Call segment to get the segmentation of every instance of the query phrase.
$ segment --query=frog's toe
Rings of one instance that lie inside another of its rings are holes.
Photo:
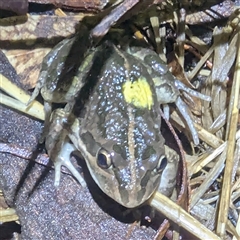
[[[205,101],[211,101],[211,97],[200,93],[188,87],[184,84],[178,80],[175,80],[174,82],[176,87],[177,87],[178,90],[182,90],[192,96],[196,97]]]
[[[61,165],[63,165],[68,168],[68,169],[72,174],[78,181],[83,187],[86,187],[86,183],[84,179],[76,169],[71,162],[70,159],[65,159],[67,160],[64,160],[63,164]]]
[[[65,166],[84,188],[86,185],[86,183],[84,179],[81,175],[76,169],[71,162],[70,157],[71,153],[76,150],[76,149],[73,144],[68,143],[70,142],[65,142],[61,149],[60,153],[58,155],[55,159],[54,161],[55,173],[55,177],[54,186],[58,187],[60,183],[61,171],[61,166]]]
[[[168,104],[163,104],[163,112],[165,117],[169,122],[170,116],[170,108]]]
[[[30,106],[31,104],[36,98],[39,94],[40,90],[40,88],[35,87],[35,88],[31,96],[26,104],[26,106]]]
[[[198,145],[199,143],[199,139],[197,131],[195,127],[194,128],[194,123],[190,116],[188,112],[188,107],[185,103],[181,98],[179,95],[175,103],[178,109],[185,120],[188,126],[192,136],[194,143],[194,144]]]
[[[54,165],[55,170],[55,174],[54,185],[56,187],[58,187],[60,183],[61,171],[61,163],[60,163],[57,161]]]

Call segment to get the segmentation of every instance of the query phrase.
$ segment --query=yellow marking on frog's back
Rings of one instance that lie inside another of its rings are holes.
[[[125,99],[127,103],[130,103],[134,105],[135,107],[140,108],[147,108],[150,110],[153,104],[153,99],[152,92],[150,86],[147,81],[144,77],[140,77],[139,79],[133,82],[129,80],[126,81],[123,85],[123,94]]]

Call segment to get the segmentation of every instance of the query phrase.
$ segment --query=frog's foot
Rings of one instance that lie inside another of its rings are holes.
[[[179,111],[185,120],[188,126],[190,131],[195,145],[198,145],[199,143],[199,139],[198,134],[194,126],[194,123],[190,116],[188,112],[188,107],[185,103],[181,98],[182,97],[178,96],[175,102],[176,105]],[[179,89],[177,90],[182,90],[190,95],[206,101],[210,101],[211,99],[211,97],[205,95],[191,89],[186,86],[181,82],[177,80],[175,80],[175,86]]]
[[[170,116],[170,108],[168,104],[163,104],[163,112],[165,117],[169,122]]]
[[[73,144],[69,144],[68,132],[64,126],[67,122],[69,115],[64,109],[56,109],[52,114],[51,119],[51,123],[49,128],[49,132],[47,133],[46,138],[45,145],[47,150],[50,157],[54,163],[55,169],[55,180],[54,185],[58,187],[60,182],[61,168],[62,165],[68,168],[72,174],[79,182],[82,186],[86,186],[85,182],[78,171],[74,167],[70,160],[71,156],[70,156],[72,152],[76,150]]]
[[[196,97],[205,101],[211,101],[211,97],[200,93],[188,87],[180,81],[175,79],[174,84],[175,82],[175,85],[178,90],[182,90],[192,96]]]
[[[198,145],[199,143],[199,139],[198,134],[194,126],[193,120],[191,119],[190,114],[188,110],[188,106],[185,103],[181,98],[179,95],[175,101],[175,103],[178,109],[182,116],[185,120],[191,133],[194,143],[194,144]],[[170,118],[170,109],[168,104],[163,104],[163,110],[164,116],[168,121]]]
[[[41,87],[37,87],[37,84],[30,98],[26,104],[26,106],[30,106],[31,104],[36,98],[39,94]]]
[[[76,150],[76,149],[73,144],[69,143],[70,142],[65,142],[62,147],[60,151],[55,159],[53,159],[55,170],[55,177],[54,186],[57,187],[58,187],[60,183],[61,173],[61,166],[64,166],[68,168],[68,169],[72,174],[84,188],[86,185],[86,183],[84,179],[81,175],[76,169],[73,165],[70,160],[71,156],[71,153]]]

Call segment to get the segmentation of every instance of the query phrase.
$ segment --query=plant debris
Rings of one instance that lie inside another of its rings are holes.
[[[0,3],[0,8],[14,12],[23,16],[0,17],[1,33],[0,74],[1,88],[0,107],[1,111],[0,122],[1,127],[0,146],[0,166],[2,173],[0,180],[0,210],[1,222],[5,224],[20,220],[21,232],[15,228],[13,236],[21,235],[22,239],[45,239],[46,237],[56,239],[124,239],[160,239],[164,237],[177,239],[181,236],[191,239],[240,239],[240,67],[240,1],[223,1],[207,8],[201,3],[197,8],[199,1],[193,1],[196,10],[190,12],[190,7],[183,5],[183,9],[175,8],[175,2],[165,1],[158,9],[154,3],[146,13],[130,16],[126,24],[121,26],[131,29],[133,35],[153,48],[167,61],[169,68],[176,77],[190,87],[210,97],[212,101],[199,101],[185,94],[184,97],[191,110],[201,142],[197,147],[193,145],[187,129],[175,109],[172,109],[170,121],[176,130],[183,146],[182,153],[186,161],[188,178],[184,186],[188,197],[184,196],[180,206],[158,193],[148,203],[160,213],[161,222],[157,217],[151,222],[151,217],[146,217],[146,221],[152,228],[142,229],[133,222],[131,215],[101,192],[84,168],[84,161],[81,165],[85,176],[90,179],[88,188],[83,188],[70,176],[68,171],[63,168],[63,177],[59,190],[53,187],[53,171],[44,147],[38,143],[42,129],[42,122],[45,118],[43,106],[39,101],[34,101],[30,108],[25,107],[31,95],[31,90],[35,87],[43,58],[59,41],[75,34],[78,30],[79,22],[86,21],[95,15],[92,12],[102,12],[101,18],[106,20],[114,7],[110,1],[82,1],[81,6],[77,5],[80,1],[46,1],[34,0],[35,4],[52,4],[50,11],[26,14],[28,10],[28,2],[22,1],[21,6],[12,0],[5,3]],[[106,27],[99,19],[98,29],[101,34],[106,32],[115,22]],[[73,161],[76,167],[81,160],[74,154]],[[163,13],[156,19],[156,14],[162,12],[171,12],[166,19]],[[119,7],[123,1],[117,1]],[[79,9],[87,11],[79,13]],[[208,23],[201,26],[195,24]],[[114,34],[120,34],[117,29]],[[110,5],[110,9],[103,10]],[[210,26],[211,21],[216,21]],[[222,17],[228,17],[223,21]],[[187,183],[190,187],[188,191]],[[187,200],[189,196],[189,206]]]

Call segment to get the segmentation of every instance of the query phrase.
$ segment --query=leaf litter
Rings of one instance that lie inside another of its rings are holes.
[[[240,87],[240,20],[239,11],[236,10],[230,17],[225,26],[215,26],[212,32],[213,44],[210,46],[193,34],[187,25],[185,26],[187,38],[186,43],[198,53],[199,60],[193,68],[185,72],[183,62],[179,63],[180,66],[175,74],[183,76],[184,81],[188,80],[190,85],[194,84],[194,80],[206,66],[207,61],[212,64],[207,65],[208,70],[205,82],[201,87],[201,93],[211,97],[211,102],[203,101],[197,104],[197,112],[202,113],[194,116],[196,122],[195,126],[199,132],[199,136],[202,141],[200,146],[196,147],[192,146],[192,153],[186,150],[185,155],[187,162],[191,192],[189,209],[191,216],[179,207],[163,197],[159,199],[158,192],[150,204],[159,209],[166,208],[165,216],[173,221],[178,222],[180,226],[193,233],[201,239],[239,239],[240,233],[240,139],[240,117],[239,113],[240,103],[239,97]],[[74,14],[76,15],[62,17],[56,16],[29,16],[23,20],[23,16],[1,19],[0,24],[4,26],[0,39],[3,44],[2,50],[15,70],[21,82],[28,90],[35,86],[43,57],[49,52],[52,46],[62,39],[75,33],[75,26],[85,15]],[[14,86],[2,72],[1,81],[5,83],[1,85],[1,89],[9,95],[2,93],[1,104],[24,111],[29,94]],[[177,113],[173,110],[171,123],[180,131],[186,132],[184,124],[179,118]],[[32,109],[36,112],[33,116],[40,119],[45,119],[42,105],[37,103]],[[168,65],[172,68],[178,64],[178,60],[175,60]],[[176,59],[179,59],[179,54],[175,53]],[[22,47],[17,49],[18,43]],[[19,20],[22,24],[16,24]],[[12,216],[16,215],[13,210]],[[37,26],[41,26],[40,30]]]

